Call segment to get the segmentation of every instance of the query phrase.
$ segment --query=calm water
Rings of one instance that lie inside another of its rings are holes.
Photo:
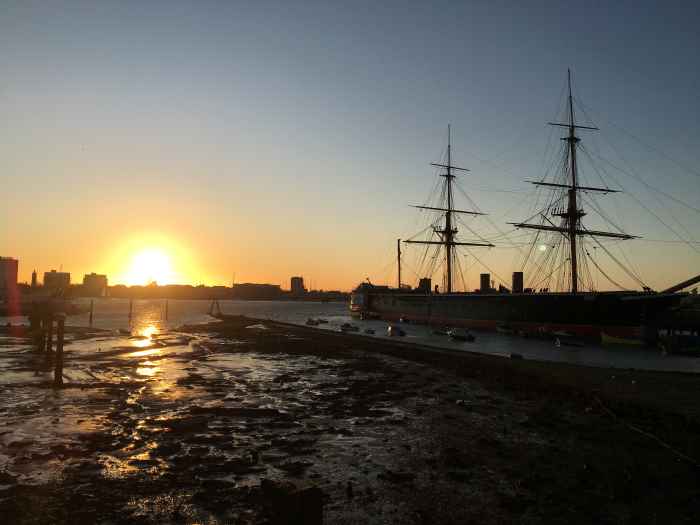
[[[504,355],[518,353],[529,359],[564,362],[591,366],[691,372],[700,373],[700,358],[681,356],[664,356],[655,349],[644,348],[591,345],[583,347],[557,347],[550,341],[523,338],[490,332],[479,332],[474,343],[453,342],[444,336],[434,335],[429,327],[417,325],[401,325],[407,334],[400,341],[489,354]],[[147,334],[175,329],[184,324],[206,323],[214,319],[208,315],[211,301],[185,300],[169,300],[165,319],[165,300],[138,300],[133,303],[132,322],[129,321],[129,299],[96,299],[95,303],[93,327],[116,330],[128,330],[136,334]],[[338,330],[341,324],[348,322],[359,325],[361,332],[369,328],[376,330],[376,334],[368,337],[389,338],[386,334],[387,323],[382,321],[361,321],[350,317],[346,303],[291,302],[287,301],[220,301],[222,313],[237,314],[298,324],[304,324],[309,317],[327,319],[328,323],[317,328],[323,330]],[[88,326],[88,314],[69,318],[69,324],[76,326]],[[22,318],[0,318],[0,323],[4,324],[9,321],[15,324],[27,322]]]

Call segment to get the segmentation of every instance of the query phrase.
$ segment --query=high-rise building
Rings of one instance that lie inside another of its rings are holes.
[[[70,285],[70,273],[66,272],[57,272],[56,270],[52,270],[49,272],[44,272],[44,287],[48,289],[55,290],[62,290],[64,291],[68,289]]]
[[[18,260],[10,257],[0,257],[0,295],[5,297],[14,293],[17,289],[18,264]]]
[[[101,274],[92,273],[84,275],[83,281],[83,294],[94,297],[102,297],[106,295],[108,284],[107,276]]]
[[[31,288],[37,288],[38,284],[37,272],[35,268],[32,273]]]
[[[297,276],[291,278],[290,286],[292,295],[304,295],[307,291],[304,285],[303,277]]]

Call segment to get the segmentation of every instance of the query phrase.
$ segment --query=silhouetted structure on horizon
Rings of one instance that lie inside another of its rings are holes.
[[[280,286],[281,285],[248,283],[243,283],[239,284],[235,284],[232,289],[232,297],[238,299],[259,299],[263,300],[276,299],[282,298],[283,293]]]
[[[102,297],[107,294],[108,284],[108,279],[106,275],[100,274],[92,273],[84,275],[82,289],[82,295],[93,297]]]
[[[43,287],[53,291],[61,291],[66,292],[70,287],[70,273],[68,272],[57,271],[52,269],[50,272],[44,272]]]
[[[291,277],[290,284],[290,288],[292,296],[300,296],[304,295],[307,291],[304,285],[304,281],[303,277],[299,276]]]
[[[18,260],[10,257],[0,257],[0,297],[10,297],[16,293],[17,289]]]

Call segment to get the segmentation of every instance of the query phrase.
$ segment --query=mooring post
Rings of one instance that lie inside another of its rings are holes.
[[[54,374],[54,387],[59,387],[63,385],[63,352],[64,338],[65,318],[65,314],[61,313],[56,316],[57,324],[57,333],[56,354]]]
[[[36,303],[33,302],[31,306],[31,310],[29,315],[30,331],[36,333],[39,328],[41,328],[36,325],[40,324],[37,312]]]
[[[50,310],[45,316],[46,332],[46,352],[49,353],[53,350],[53,316]]]
[[[89,326],[92,327],[93,325],[94,304],[94,300],[91,299],[90,307],[89,320]]]
[[[132,318],[133,312],[133,299],[130,299],[129,306],[129,313],[128,315],[129,325],[131,325]]]
[[[168,319],[169,311],[169,306],[168,299],[165,300],[164,314],[164,318],[167,322]]]
[[[39,351],[43,351],[45,341],[42,326],[42,319],[37,303],[32,303],[31,310],[29,317],[30,324],[30,328],[35,346]]]

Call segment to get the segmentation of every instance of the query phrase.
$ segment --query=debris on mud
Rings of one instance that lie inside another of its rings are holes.
[[[607,371],[410,349],[405,346],[232,317],[225,322],[136,338],[113,333],[76,337],[66,346],[65,387],[51,389],[45,360],[18,336],[0,354],[0,514],[6,523],[242,523],[247,524],[386,523],[502,523],[681,522],[700,515],[696,466],[678,457],[700,458],[699,419],[690,407],[646,401],[662,392],[690,394],[697,384],[677,374],[645,374],[642,378],[651,391],[623,390],[631,381],[607,381]],[[652,434],[667,447],[630,427]]]

